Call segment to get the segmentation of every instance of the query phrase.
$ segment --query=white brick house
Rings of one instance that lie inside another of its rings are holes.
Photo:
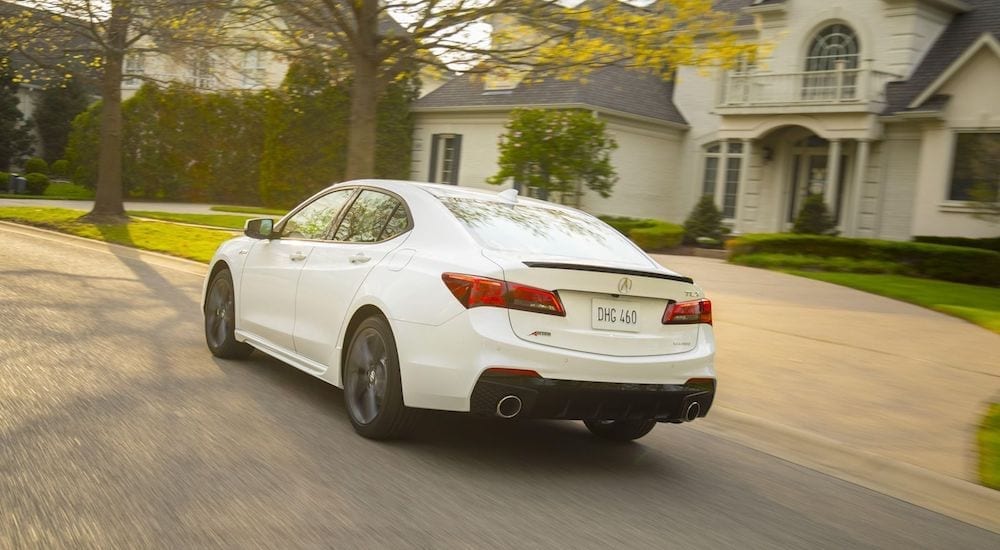
[[[665,83],[617,69],[598,71],[583,82],[501,83],[461,76],[417,101],[414,160],[411,178],[485,187],[484,179],[497,171],[497,141],[511,109],[518,107],[585,108],[605,120],[620,146],[613,156],[620,180],[610,200],[587,194],[582,206],[596,213],[654,217],[682,222],[701,194],[711,193],[737,232],[779,232],[788,230],[806,192],[823,193],[844,235],[903,240],[915,235],[996,236],[1000,227],[970,214],[968,189],[977,166],[994,166],[997,159],[980,158],[1000,149],[1000,1],[988,0],[722,0],[718,7],[737,12],[739,33],[769,45],[767,57],[743,72],[707,73],[681,67],[673,82]]]

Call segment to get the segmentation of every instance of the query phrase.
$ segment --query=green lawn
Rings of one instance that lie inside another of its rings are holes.
[[[1000,288],[986,287],[896,275],[822,272],[788,270],[793,274],[845,286],[915,304],[972,322],[996,333],[1000,333]]]
[[[54,181],[49,184],[42,196],[33,195],[0,193],[0,198],[17,199],[40,199],[63,200],[90,200],[94,198],[94,191],[70,182]],[[3,189],[7,189],[5,183]]]
[[[209,208],[214,211],[239,213],[266,216],[270,217],[275,216],[279,217],[284,215],[289,210],[281,209],[276,209],[263,207],[243,206],[213,206]]]
[[[229,229],[242,230],[246,221],[251,218],[242,215],[220,214],[197,214],[175,213],[144,211],[129,211],[128,215],[172,222],[176,222],[199,225],[203,225]]]
[[[0,207],[0,220],[16,222],[45,228],[83,237],[172,255],[207,263],[211,258],[219,244],[233,236],[231,231],[198,228],[151,221],[133,220],[127,224],[119,225],[91,224],[79,221],[81,211],[55,208],[11,207]]]

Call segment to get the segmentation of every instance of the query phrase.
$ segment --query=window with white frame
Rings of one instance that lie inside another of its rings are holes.
[[[461,151],[461,144],[462,136],[457,134],[434,134],[432,138],[429,177],[429,181],[436,183],[443,183],[457,185]]]
[[[129,87],[139,87],[142,83],[142,77],[145,73],[145,60],[143,52],[133,52],[126,55],[124,66],[124,86]]]
[[[735,219],[737,210],[739,184],[743,163],[744,147],[742,142],[715,142],[706,146],[704,156],[705,160],[702,181],[702,194],[716,196],[716,204],[720,206],[724,219]]]
[[[265,66],[265,53],[259,50],[250,50],[243,52],[243,57],[241,70],[242,78],[242,88],[247,89],[258,88],[264,86],[266,73]]]
[[[805,61],[805,70],[808,74],[804,77],[803,93],[804,99],[813,100],[849,99],[855,98],[857,80],[856,70],[860,63],[860,45],[855,32],[848,25],[837,23],[825,27],[818,32],[810,44]]]
[[[948,197],[951,200],[982,202],[1000,202],[1000,129],[990,132],[961,132],[956,134],[952,174]]]
[[[195,57],[191,66],[191,75],[189,81],[190,85],[199,89],[210,89],[214,88],[215,79],[214,78],[214,62],[211,56],[205,52]]]

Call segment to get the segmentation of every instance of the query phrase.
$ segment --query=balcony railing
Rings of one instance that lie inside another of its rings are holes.
[[[867,69],[840,69],[836,70],[787,73],[731,72],[726,74],[721,85],[719,107],[758,107],[856,105],[860,107],[873,103],[884,102],[885,84],[900,77],[889,73]]]

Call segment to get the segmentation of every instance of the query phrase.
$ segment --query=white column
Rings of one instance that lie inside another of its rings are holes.
[[[824,192],[824,199],[832,216],[836,208],[837,188],[839,185],[840,174],[841,140],[832,138],[829,142],[829,150],[827,162],[827,179]]]
[[[725,182],[728,160],[728,139],[723,139],[719,141],[720,148],[719,163],[717,173],[713,197],[717,208],[721,211],[723,208],[723,197],[725,189]]]
[[[743,149],[743,156],[741,162],[738,182],[735,213],[734,229],[737,233],[742,232],[743,218],[742,214],[745,200],[745,194],[753,151],[752,147],[753,143],[753,139],[742,139]]]
[[[850,192],[847,210],[845,216],[844,228],[847,236],[857,236],[860,217],[860,209],[864,195],[870,144],[870,140],[861,138],[858,142],[854,162],[854,175]]]

